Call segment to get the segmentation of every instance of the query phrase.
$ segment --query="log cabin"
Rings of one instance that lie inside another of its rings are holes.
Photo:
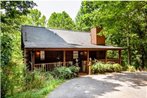
[[[56,66],[65,66],[76,65],[74,64],[78,62],[78,66],[79,66],[81,70],[79,71],[83,72],[87,72],[88,64],[90,57],[92,60],[96,59],[100,61],[106,62],[111,61],[121,64],[121,52],[124,48],[120,47],[109,46],[105,44],[105,36],[101,36],[97,34],[103,29],[101,28],[95,27],[97,28],[92,28],[90,32],[81,32],[66,30],[50,29],[43,27],[32,26],[24,25],[21,29],[21,46],[23,51],[24,57],[24,61],[26,64],[29,70],[33,70],[34,68],[38,68],[42,67],[46,69],[47,70],[51,70]],[[107,58],[107,51],[110,51],[108,50],[117,51],[118,51],[118,57],[117,59],[113,59]]]

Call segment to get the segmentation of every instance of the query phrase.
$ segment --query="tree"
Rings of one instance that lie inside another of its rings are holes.
[[[145,65],[145,60],[147,57],[147,50],[146,46],[147,42],[146,38],[147,38],[146,28],[147,24],[146,12],[147,8],[146,3],[145,1],[141,2],[123,2],[119,1],[115,2],[107,1],[103,2],[95,1],[95,4],[97,4],[97,7],[94,6],[94,4],[90,5],[88,8],[91,7],[90,8],[94,9],[94,10],[86,12],[87,13],[81,11],[84,7],[82,6],[86,6],[84,4],[90,3],[91,4],[91,2],[86,1],[82,1],[87,3],[82,3],[83,5],[82,5],[77,17],[76,25],[79,26],[78,29],[80,28],[87,31],[92,27],[98,26],[102,26],[103,28],[102,32],[107,38],[107,43],[114,45],[121,46],[127,46],[128,50],[128,56],[125,51],[123,57],[126,58],[125,61],[128,60],[128,64],[132,64],[138,66],[138,65],[142,66],[143,69],[146,64]],[[83,17],[88,17],[89,19],[88,21],[87,18],[86,18]],[[83,28],[87,27],[86,28],[86,29]]]
[[[52,13],[48,21],[48,25],[47,23],[48,27],[52,28],[63,29],[71,30],[74,29],[75,25],[74,23],[68,14],[64,11],[61,13],[55,13],[57,12]]]
[[[21,20],[20,16],[25,15],[30,12],[28,11],[36,5],[34,2],[30,1],[9,1],[1,1],[1,8],[5,10],[5,12],[3,15],[1,12],[1,24],[0,22],[1,27],[1,31],[2,31],[0,35],[1,39],[1,69],[2,67],[1,74],[1,93],[1,97],[5,98],[7,94],[13,94],[16,90],[15,88],[21,85],[23,81],[22,82],[23,72],[22,74],[23,69],[22,54],[20,44],[21,40],[20,35],[20,28],[22,20]]]
[[[25,19],[25,23],[24,24],[26,25],[39,26],[45,27],[46,25],[46,18],[43,14],[42,16],[40,11],[36,9],[32,9],[32,11],[31,9],[29,14],[26,15],[28,16],[25,16],[21,17]]]
[[[15,33],[14,31],[19,29],[20,22],[19,17],[22,15],[27,15],[25,14],[29,13],[29,9],[34,7],[32,6],[35,6],[35,3],[31,1],[16,2],[8,1],[2,1],[1,4],[1,8],[5,10],[5,14],[1,14],[1,31],[2,29],[1,38],[3,39],[2,42],[2,51],[1,49],[2,53],[1,51],[2,55],[2,65],[7,65],[7,64],[9,61],[11,54],[12,49],[11,44],[11,42],[14,36],[10,34],[14,34]]]
[[[99,9],[99,2],[97,1],[82,1],[80,10],[79,10],[75,20],[76,20],[76,29],[78,30],[85,31],[89,31],[93,23],[92,21],[93,17],[91,13],[95,10]]]

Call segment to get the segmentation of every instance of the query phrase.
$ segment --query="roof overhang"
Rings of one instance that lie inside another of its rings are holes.
[[[24,49],[31,50],[39,50],[52,51],[64,50],[69,51],[74,51],[78,50],[76,51],[81,50],[88,50],[86,51],[90,50],[92,51],[99,50],[123,50],[127,48],[116,47],[114,48],[64,48],[58,47],[52,48],[54,47],[50,48],[39,48],[35,47],[37,48],[26,48]]]

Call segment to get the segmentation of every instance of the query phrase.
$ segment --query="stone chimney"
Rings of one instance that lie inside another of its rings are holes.
[[[105,36],[96,35],[103,29],[99,27],[94,27],[96,28],[92,28],[91,31],[91,43],[97,45],[105,45]]]

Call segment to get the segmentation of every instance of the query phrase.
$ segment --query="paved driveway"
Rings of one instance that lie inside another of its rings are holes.
[[[124,72],[125,73],[115,73],[104,75],[89,75],[73,79],[70,80],[64,83],[48,95],[47,98],[147,98],[147,72],[128,73]]]

